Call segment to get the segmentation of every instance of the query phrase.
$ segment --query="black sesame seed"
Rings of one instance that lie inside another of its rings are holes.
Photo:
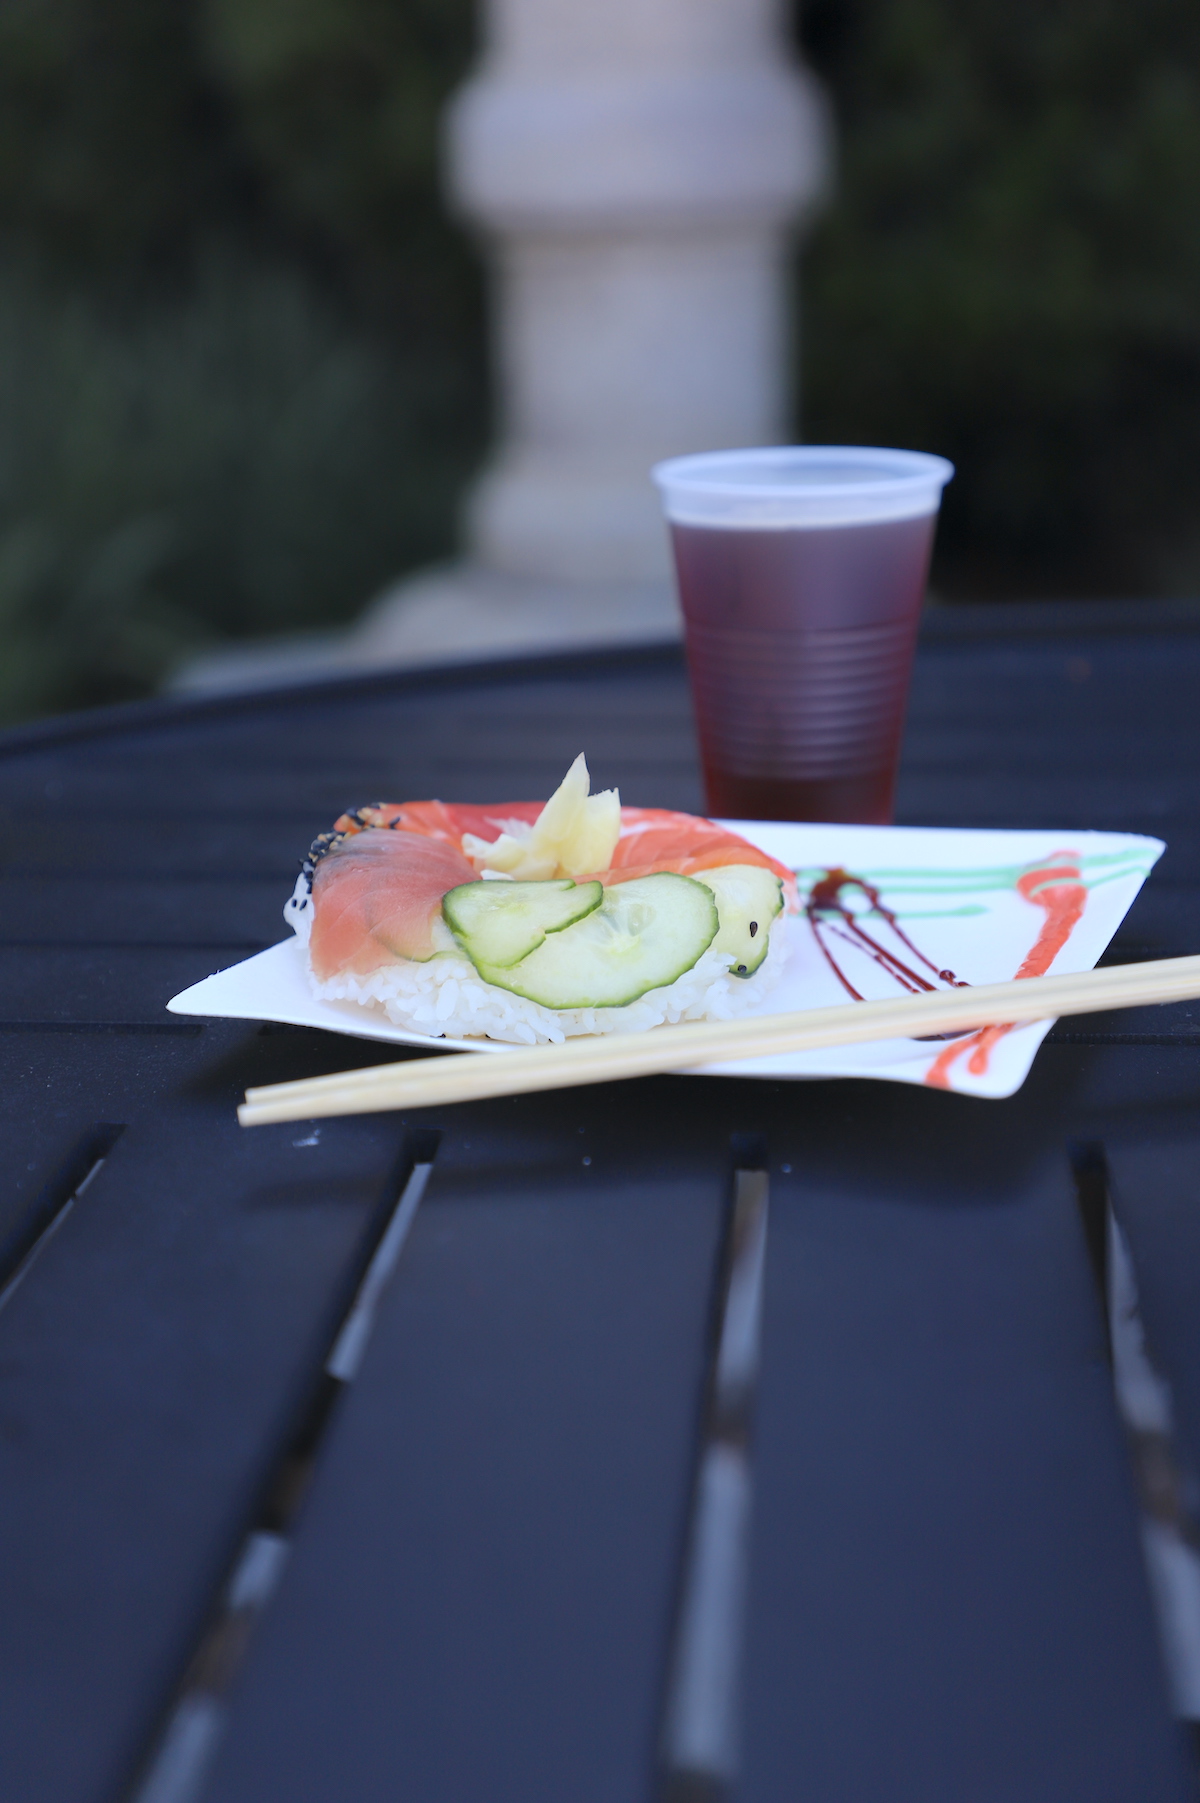
[[[752,938],[757,935],[758,925],[757,921],[751,921],[749,925],[749,933]]]
[[[737,974],[744,977],[747,973],[747,966],[743,964],[738,966]]]

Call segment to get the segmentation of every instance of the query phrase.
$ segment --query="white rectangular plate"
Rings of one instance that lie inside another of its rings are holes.
[[[818,878],[831,869],[845,870],[874,888],[917,955],[873,912],[862,889],[843,890],[859,922],[880,949],[933,983],[936,971],[950,971],[970,985],[1012,978],[1053,928],[1052,891],[1062,892],[1063,881],[1038,884],[1037,869],[1075,865],[1082,908],[1047,968],[1061,974],[1094,968],[1164,847],[1159,839],[1114,833],[968,830],[728,822],[732,829],[797,871],[802,901]],[[1052,1021],[1017,1027],[981,1044],[976,1036],[943,1043],[899,1040],[711,1065],[694,1074],[800,1078],[855,1076],[941,1086],[982,1097],[1005,1097],[1019,1088]],[[312,994],[299,942],[290,939],[187,989],[167,1004],[177,1014],[273,1021],[417,1047],[502,1052],[513,1048],[482,1040],[434,1039],[393,1026],[377,1008],[320,1000]],[[804,914],[786,921],[790,958],[763,1014],[853,1002],[831,966],[822,941],[855,989],[868,1000],[900,995],[904,984],[844,924],[827,915],[819,939]]]

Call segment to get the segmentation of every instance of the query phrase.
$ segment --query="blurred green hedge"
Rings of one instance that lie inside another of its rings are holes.
[[[913,445],[950,455],[960,472],[946,494],[934,583],[948,596],[1200,595],[1200,8],[1183,0],[818,0],[802,16],[809,52],[837,101],[840,154],[836,199],[804,255],[801,358],[806,437]]]
[[[442,215],[436,179],[437,116],[473,56],[473,6],[456,0],[6,0],[0,29],[0,717],[143,693],[187,650],[230,637],[317,626],[349,618],[389,577],[452,549],[456,500],[486,441],[488,409],[481,274],[469,243]],[[798,357],[806,437],[923,445],[955,457],[935,580],[945,596],[1196,592],[1200,587],[1200,524],[1192,492],[1200,459],[1200,12],[1177,0],[806,0],[796,28],[834,100],[840,152],[835,194],[804,247]]]
[[[488,417],[480,272],[468,243],[442,216],[436,177],[436,118],[474,51],[466,0],[11,0],[0,12],[0,718],[145,693],[187,651],[227,638],[326,625],[352,616],[390,577],[452,549],[457,498],[484,445]]]

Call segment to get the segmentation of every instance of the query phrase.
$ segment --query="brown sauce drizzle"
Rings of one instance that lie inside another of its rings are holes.
[[[839,938],[866,955],[909,993],[931,992],[940,985],[960,987],[969,986],[949,968],[940,969],[912,941],[898,923],[895,913],[886,906],[877,887],[837,866],[829,870],[812,887],[804,909],[817,945],[843,988],[853,1000],[864,1000],[841,966],[829,941]],[[863,928],[861,915],[851,910],[845,897],[847,891],[860,893],[869,904],[868,914],[880,917],[914,960],[937,980],[933,982]],[[959,1036],[940,1034],[923,1037],[940,1040]]]

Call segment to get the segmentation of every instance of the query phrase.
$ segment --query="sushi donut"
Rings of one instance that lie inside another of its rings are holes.
[[[796,905],[794,874],[744,839],[707,819],[670,811],[621,807],[616,790],[593,795],[582,754],[549,801],[482,808],[431,801],[371,804],[343,815],[313,843],[284,914],[304,948],[312,990],[320,997],[382,1009],[398,1027],[433,1037],[481,1037],[522,1044],[560,1041],[569,1036],[639,1030],[683,1020],[722,1019],[757,1009],[778,981],[786,956],[784,918]]]

